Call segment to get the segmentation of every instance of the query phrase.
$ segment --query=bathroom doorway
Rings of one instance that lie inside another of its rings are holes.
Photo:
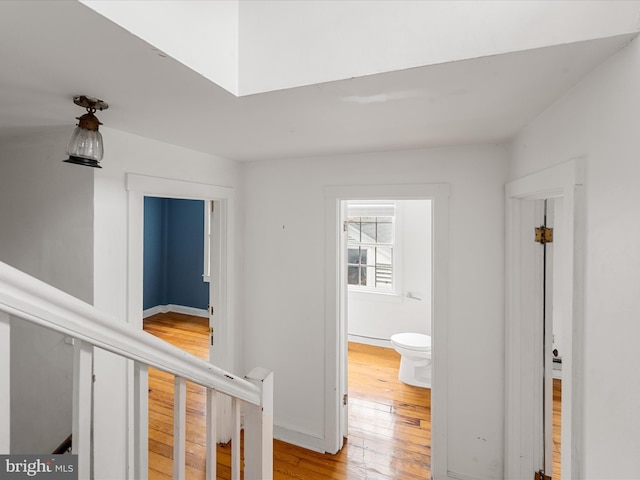
[[[403,382],[398,379],[400,356],[389,340],[394,334],[407,333],[431,336],[432,228],[432,203],[430,199],[359,199],[345,201],[347,245],[346,255],[348,358],[347,373],[347,448],[375,452],[362,466],[365,470],[372,469],[403,478],[426,478],[430,476],[431,458],[431,390],[430,375],[423,374],[425,369],[407,369],[413,374]],[[411,470],[405,470],[384,455],[402,455]]]
[[[348,427],[348,376],[349,314],[347,226],[347,201],[366,199],[372,201],[409,200],[431,200],[432,256],[430,295],[431,303],[430,332],[433,337],[432,350],[432,404],[438,407],[431,412],[431,475],[436,476],[447,475],[447,449],[434,446],[447,444],[447,357],[446,353],[448,306],[448,220],[449,186],[445,184],[412,185],[329,187],[325,189],[327,212],[327,240],[326,244],[327,272],[327,321],[326,350],[327,392],[325,435],[327,452],[334,453],[340,450],[349,434]],[[424,305],[424,297],[419,297],[417,288],[414,295],[422,300],[396,296],[395,301],[413,302],[417,305]],[[377,274],[373,269],[366,273],[368,279]],[[357,265],[362,269],[363,262],[360,257]],[[387,299],[394,298],[390,294]]]

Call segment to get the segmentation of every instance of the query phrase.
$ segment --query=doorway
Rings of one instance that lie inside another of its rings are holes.
[[[205,236],[206,218],[205,202],[201,200],[167,198],[144,196],[144,260],[143,301],[144,317],[157,313],[165,313],[169,311],[208,318],[209,295],[208,274],[209,266],[205,264]]]
[[[347,432],[347,409],[344,401],[348,388],[346,381],[348,325],[347,269],[344,263],[343,227],[341,219],[345,218],[345,201],[367,198],[372,200],[407,199],[432,200],[432,243],[431,330],[433,336],[432,351],[432,378],[433,394],[431,399],[432,423],[432,441],[431,471],[433,476],[447,476],[447,357],[446,353],[448,306],[448,218],[449,184],[425,184],[420,185],[392,185],[341,187],[329,187],[325,188],[326,208],[326,277],[327,281],[326,296],[326,327],[325,346],[326,354],[325,451],[335,453],[341,449]]]
[[[344,406],[348,455],[355,455],[354,451],[372,451],[376,455],[363,455],[363,468],[377,470],[404,478],[427,478],[431,467],[431,383],[430,366],[405,370],[415,372],[406,384],[399,380],[400,357],[389,340],[394,334],[407,333],[431,336],[432,312],[431,306],[432,260],[432,202],[428,199],[390,199],[384,200],[363,199],[343,201],[342,209],[347,215],[342,221],[346,228],[346,247],[341,254],[343,264],[346,269],[347,291],[346,302],[347,344],[342,346],[348,360],[344,374],[348,400]],[[391,451],[404,459],[402,467],[385,455]],[[422,363],[431,362],[430,354]]]
[[[209,263],[212,275],[220,281],[210,283],[210,297],[217,306],[211,321],[215,335],[212,361],[218,366],[232,372],[236,370],[236,355],[240,354],[234,347],[236,343],[235,328],[235,298],[233,261],[235,257],[234,238],[234,192],[233,188],[132,174],[127,174],[128,208],[127,321],[142,330],[143,305],[144,237],[144,197],[178,198],[211,201],[215,203],[215,213],[211,219],[211,243]],[[128,455],[130,462],[129,470],[134,478],[145,478],[148,471],[148,421],[143,413],[147,411],[148,382],[146,368],[131,363],[128,370],[128,396],[130,421]],[[230,423],[227,430],[228,416],[225,412],[227,406],[223,405],[218,409],[219,425],[219,442],[230,436]],[[135,452],[134,445],[140,445],[140,450]]]
[[[539,226],[535,228],[535,241],[538,245],[542,270],[542,299],[542,315],[539,321],[539,328],[543,329],[540,337],[542,342],[538,347],[542,369],[542,377],[538,379],[541,402],[538,407],[542,433],[541,457],[538,461],[539,469],[537,473],[540,478],[550,477],[556,480],[561,480],[561,411],[560,399],[562,395],[561,365],[562,309],[562,289],[561,268],[556,268],[556,262],[561,260],[556,253],[562,254],[564,234],[562,230],[562,197],[539,200],[541,212]]]
[[[542,328],[544,290],[542,253],[533,239],[544,211],[544,201],[552,199],[556,216],[554,238],[562,241],[554,245],[551,282],[554,286],[546,291],[553,300],[552,310],[556,325],[562,333],[561,478],[579,478],[582,464],[582,426],[580,421],[582,409],[582,387],[583,251],[583,161],[574,160],[511,182],[506,187],[507,221],[506,320],[505,345],[506,357],[505,478],[532,478],[533,474],[543,469],[548,476],[552,470],[548,453],[552,429],[550,423],[551,414],[549,394],[552,376],[550,362],[543,362],[544,358],[550,359],[553,348],[553,325],[546,331]]]

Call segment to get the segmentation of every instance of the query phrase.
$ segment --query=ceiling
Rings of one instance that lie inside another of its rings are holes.
[[[236,97],[78,2],[21,2],[21,8],[4,8],[9,2],[0,2],[0,139],[38,128],[74,125],[74,118],[83,112],[70,101],[75,93],[104,98],[111,107],[97,116],[107,127],[237,160],[262,160],[506,141],[606,59],[625,46],[635,35],[626,35],[404,70],[242,97]]]

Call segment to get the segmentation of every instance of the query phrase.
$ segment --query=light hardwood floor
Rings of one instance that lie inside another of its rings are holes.
[[[281,480],[330,480],[335,479],[366,480],[422,480],[430,478],[431,442],[430,390],[406,385],[397,380],[399,356],[394,350],[349,343],[349,433],[344,447],[337,455],[321,454],[274,440],[274,478]],[[166,480],[172,478],[173,464],[173,376],[150,368],[149,379],[149,478]],[[155,315],[144,321],[145,330],[201,358],[208,357],[208,323],[206,319],[173,313]],[[204,388],[189,383],[187,394],[187,479],[204,479],[205,455]],[[217,479],[230,479],[230,464],[231,444],[218,445]],[[554,411],[554,430],[559,419],[559,412]],[[560,478],[556,474],[554,453],[554,479]],[[557,448],[559,453],[559,435]]]

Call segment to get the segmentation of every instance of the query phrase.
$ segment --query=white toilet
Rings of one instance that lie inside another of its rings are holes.
[[[394,348],[401,356],[401,360],[398,377],[400,381],[407,384],[420,387],[431,388],[431,336],[417,333],[399,333],[391,336],[391,342]]]

